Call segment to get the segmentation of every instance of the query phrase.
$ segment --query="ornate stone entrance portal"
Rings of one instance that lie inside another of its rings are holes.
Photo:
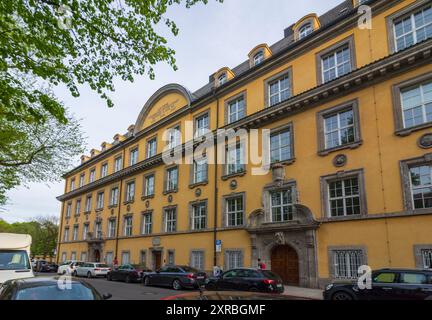
[[[299,262],[297,252],[291,247],[287,245],[280,245],[272,249],[271,256],[271,270],[280,275],[284,283],[284,284],[298,286],[299,284]]]

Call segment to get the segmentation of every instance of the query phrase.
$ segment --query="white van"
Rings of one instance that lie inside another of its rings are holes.
[[[30,235],[22,234],[0,233],[0,284],[8,280],[15,279],[34,277],[33,271],[31,267],[30,258],[30,250],[32,239]]]

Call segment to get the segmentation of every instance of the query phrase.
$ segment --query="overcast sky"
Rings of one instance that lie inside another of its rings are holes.
[[[114,108],[108,109],[104,101],[86,87],[81,88],[81,96],[73,99],[67,91],[61,89],[55,90],[58,96],[82,122],[82,127],[87,137],[87,152],[93,148],[99,149],[103,141],[111,142],[115,133],[124,133],[130,124],[134,124],[139,113],[148,98],[158,89],[168,83],[179,83],[193,92],[208,82],[208,76],[224,66],[233,67],[245,61],[250,50],[260,43],[272,44],[283,38],[284,29],[311,12],[315,12],[319,15],[339,4],[343,0],[305,0],[299,1],[277,0],[224,0],[223,5],[213,0],[209,0],[208,6],[198,5],[190,9],[177,6],[170,9],[168,16],[176,22],[180,30],[178,37],[168,36],[168,45],[175,49],[178,69],[174,71],[168,66],[160,64],[155,67],[156,79],[152,81],[144,77],[136,78],[134,83],[116,81],[116,92],[111,95],[115,104]],[[5,211],[0,211],[0,217],[8,222],[25,221],[37,216],[60,214],[60,204],[55,197],[63,193],[64,182],[53,184],[32,184],[27,188],[22,187],[8,193],[10,199]],[[75,161],[79,164],[79,156]]]

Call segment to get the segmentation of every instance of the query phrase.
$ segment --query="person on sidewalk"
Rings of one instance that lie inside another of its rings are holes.
[[[262,270],[266,270],[266,264],[264,262],[263,263],[259,257],[258,259],[258,268]]]

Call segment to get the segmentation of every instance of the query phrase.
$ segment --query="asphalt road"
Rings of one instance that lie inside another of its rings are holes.
[[[111,300],[159,300],[162,298],[187,292],[191,292],[193,290],[183,291],[178,291],[172,290],[168,288],[152,287],[146,287],[139,283],[127,283],[115,281],[108,281],[104,278],[92,278],[94,279],[81,278],[86,281],[92,285],[102,294],[108,293],[112,294]],[[40,273],[36,276],[56,276],[56,274],[52,273]]]

